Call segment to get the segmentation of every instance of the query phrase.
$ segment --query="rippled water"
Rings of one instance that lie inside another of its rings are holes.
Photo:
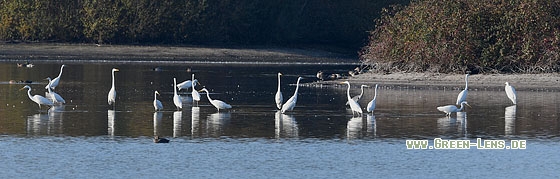
[[[287,65],[178,64],[157,65],[153,64],[67,64],[56,91],[68,101],[65,105],[50,109],[39,110],[38,106],[29,100],[25,90],[19,91],[25,84],[9,84],[9,80],[32,80],[32,94],[44,94],[45,78],[57,76],[61,64],[38,64],[33,68],[17,68],[15,64],[2,63],[0,67],[0,154],[2,160],[0,176],[32,178],[47,177],[73,178],[80,177],[101,177],[124,178],[158,176],[162,177],[227,178],[293,178],[297,177],[314,178],[381,177],[393,176],[430,178],[434,176],[453,177],[501,176],[506,177],[535,176],[558,177],[557,154],[560,129],[557,110],[560,93],[556,91],[518,91],[518,106],[512,106],[503,91],[472,86],[467,99],[472,107],[449,118],[435,109],[439,105],[453,104],[460,88],[448,89],[441,87],[418,88],[409,86],[380,84],[376,113],[354,118],[345,105],[346,99],[346,86],[300,86],[297,107],[287,114],[279,114],[275,108],[274,97],[277,88],[276,73],[283,72],[282,89],[285,100],[293,94],[297,76],[307,77],[301,82],[312,82],[318,69],[342,73],[353,67],[348,65],[309,64]],[[406,139],[432,139],[437,137],[448,139],[466,139],[474,141],[478,138],[506,140],[519,139],[527,140],[527,150],[407,150],[405,144]],[[190,79],[192,72],[213,98],[225,101],[233,106],[232,110],[219,112],[210,105],[203,92],[199,105],[193,104],[189,91],[179,91],[184,99],[184,109],[177,112],[172,102],[173,76],[180,82]],[[113,67],[121,69],[116,74],[117,104],[114,110],[107,103],[107,93],[110,87],[110,72]],[[152,104],[155,89],[162,93],[158,98],[164,104],[164,111],[155,113]],[[373,97],[373,88],[367,88],[360,104],[364,107]],[[155,134],[172,140],[170,144],[154,144],[151,139]],[[351,94],[359,94],[359,84],[352,84]],[[161,67],[162,71],[154,71],[154,67]]]

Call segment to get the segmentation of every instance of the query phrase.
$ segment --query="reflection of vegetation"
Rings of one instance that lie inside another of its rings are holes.
[[[382,7],[396,3],[406,3],[407,0],[372,1],[368,0],[339,1],[327,0],[286,1],[282,0],[253,1],[249,0],[188,0],[184,1],[172,0],[80,0],[12,0],[10,1],[0,1],[0,40],[49,41],[111,43],[198,43],[279,44],[308,44],[312,43],[345,47],[358,48],[367,36],[367,30],[372,28],[375,18]]]
[[[378,27],[371,32],[369,45],[361,51],[361,60],[372,65],[376,70],[385,71],[420,71],[447,72],[470,71],[474,73],[487,72],[560,72],[560,1],[530,0],[496,1],[470,0],[419,0],[411,2],[408,7],[397,7],[390,10],[385,9],[382,18],[378,20]]]

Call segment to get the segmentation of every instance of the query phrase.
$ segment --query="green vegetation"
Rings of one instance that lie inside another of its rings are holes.
[[[560,72],[560,0],[508,0],[498,1],[476,0],[419,0],[411,2],[407,7],[397,6],[383,10],[383,15],[377,22],[377,27],[370,33],[369,44],[362,49],[360,56],[362,61],[371,65],[374,71],[385,72],[403,71],[410,72],[427,72],[462,73],[466,72],[477,73],[527,73]]]
[[[260,45],[317,45],[351,49],[354,53],[365,44],[368,35],[367,31],[374,27],[374,22],[382,8],[394,3],[407,3],[409,0],[392,0],[382,1],[360,0],[345,1],[333,0],[305,0],[297,1],[275,0],[110,0],[0,0],[0,40],[7,41],[75,42],[117,44],[204,44],[221,45],[225,44]]]

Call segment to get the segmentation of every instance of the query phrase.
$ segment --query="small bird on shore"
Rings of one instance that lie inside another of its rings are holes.
[[[507,82],[505,82],[505,91],[507,95],[507,97],[511,100],[513,104],[517,104],[517,98],[516,91],[513,86],[512,86]]]
[[[154,140],[153,138],[154,143],[168,143],[171,141],[165,138],[161,138],[158,136],[154,136]]]

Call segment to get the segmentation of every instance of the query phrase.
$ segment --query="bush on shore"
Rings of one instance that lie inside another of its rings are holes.
[[[384,72],[404,71],[409,72],[476,73],[529,73],[560,72],[560,1],[536,0],[518,0],[498,1],[476,0],[414,0],[407,6],[394,6],[384,10],[377,22],[376,28],[370,32],[369,42],[360,53],[360,59],[365,63],[369,64],[374,71]]]

